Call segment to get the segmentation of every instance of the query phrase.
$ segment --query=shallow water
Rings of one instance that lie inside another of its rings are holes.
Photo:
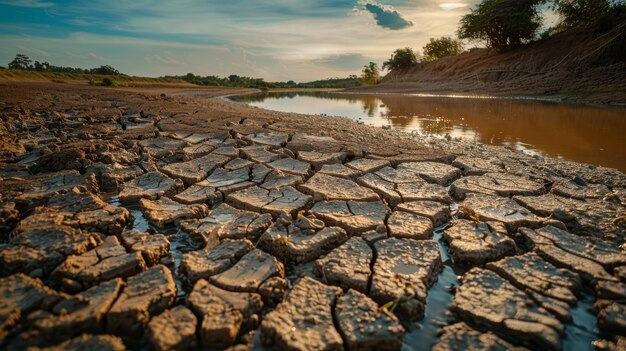
[[[285,93],[268,93],[231,97],[232,100],[272,110],[308,114],[343,116],[374,126],[385,126],[404,131],[415,131],[424,135],[448,136],[495,145],[505,145],[518,149],[574,161],[626,170],[626,108],[589,106],[525,100],[397,95],[374,95],[319,92],[289,92]]]
[[[174,273],[174,279],[177,290],[177,296],[179,299],[185,297],[191,287],[187,286],[178,273],[182,258],[183,253],[200,249],[200,245],[194,242],[190,236],[185,232],[181,230],[176,226],[170,225],[164,228],[158,228],[150,224],[142,212],[141,208],[138,204],[130,205],[122,205],[116,195],[107,199],[110,204],[126,208],[131,214],[133,218],[132,224],[125,228],[124,231],[136,230],[141,231],[165,234],[170,242],[170,247],[169,251],[172,255],[174,260],[174,264],[172,268]]]
[[[425,310],[424,319],[407,325],[408,331],[403,341],[403,350],[407,351],[411,350],[423,350],[430,349],[438,340],[438,333],[443,326],[449,324],[450,315],[449,308],[453,300],[454,289],[460,285],[458,277],[463,274],[465,270],[461,268],[455,268],[453,261],[444,244],[441,242],[443,233],[448,224],[445,224],[434,231],[433,239],[438,243],[443,264],[443,270],[439,275],[437,280],[429,290]]]
[[[403,350],[408,351],[430,349],[439,339],[438,334],[441,328],[457,320],[451,313],[449,309],[454,296],[454,291],[461,283],[459,279],[470,267],[455,263],[442,240],[442,235],[450,223],[446,223],[434,230],[433,240],[438,243],[444,269],[438,274],[438,279],[429,290],[423,319],[404,324],[408,331],[403,340]],[[130,211],[133,217],[133,222],[123,231],[136,230],[162,233],[168,236],[170,243],[170,252],[173,256],[174,260],[173,272],[179,300],[184,299],[192,288],[185,283],[179,274],[179,269],[183,253],[200,249],[199,245],[193,241],[187,233],[172,225],[160,229],[151,225],[143,214],[139,205],[124,205],[120,203],[118,197],[104,195],[104,199],[112,205],[124,207]],[[586,289],[582,294],[577,305],[569,309],[574,322],[566,324],[566,334],[562,341],[564,350],[594,350],[592,342],[602,336],[598,329],[596,318],[592,310],[592,306],[595,298],[592,290]],[[297,276],[313,274],[313,261],[306,264],[287,267],[287,280],[296,280]],[[146,340],[125,339],[131,349],[143,350],[147,348]],[[256,334],[251,349],[258,350],[273,350],[276,348],[263,346]],[[395,268],[403,273],[412,274],[414,267],[407,265]],[[457,204],[453,202],[450,207],[453,214],[457,210]]]

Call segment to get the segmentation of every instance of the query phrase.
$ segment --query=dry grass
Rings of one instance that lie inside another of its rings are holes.
[[[110,76],[104,75],[80,73],[44,72],[27,71],[7,69],[0,69],[0,82],[47,82],[60,83],[87,84],[91,81],[101,82],[105,77],[109,77],[117,82],[123,83],[123,85],[141,87],[157,87],[161,86],[174,87],[198,87],[180,79],[142,77],[119,75]]]

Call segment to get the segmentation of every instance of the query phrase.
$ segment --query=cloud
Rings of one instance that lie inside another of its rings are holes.
[[[464,3],[452,2],[445,2],[447,3],[442,3],[439,5],[441,9],[446,10],[453,10],[461,8],[467,7],[468,5]]]
[[[107,60],[103,57],[92,52],[89,52],[88,56],[91,58],[92,58],[96,60],[102,61],[106,61]]]
[[[149,55],[145,57],[146,62],[150,63],[151,64],[156,63],[160,63],[170,65],[183,65],[184,63],[171,56],[164,56],[156,54],[154,55]]]
[[[54,5],[54,3],[46,1],[34,0],[11,0],[13,1],[0,0],[0,5],[5,5],[18,7],[41,8],[45,8],[50,7]]]
[[[312,59],[312,63],[318,65],[337,70],[353,70],[358,71],[366,63],[370,60],[363,55],[358,53],[348,53],[346,54],[331,55],[313,60]]]
[[[17,48],[25,52],[32,54],[47,57],[51,55],[48,52],[38,49],[30,47],[22,46],[23,45],[18,45]]]
[[[363,5],[364,10],[373,14],[374,18],[379,26],[385,28],[392,30],[400,30],[411,26],[414,24],[411,21],[407,20],[397,11],[393,7],[388,5],[384,5],[376,2],[370,1],[360,1],[359,4]]]

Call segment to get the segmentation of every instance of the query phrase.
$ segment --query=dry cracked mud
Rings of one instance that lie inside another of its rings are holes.
[[[290,114],[255,109],[219,98],[224,95],[251,92],[210,89],[192,93],[179,89],[128,88],[121,90],[63,84],[10,84],[0,85],[0,348],[10,350],[241,349],[336,350],[592,349],[618,350],[626,344],[626,176],[619,171],[535,156],[505,148],[465,142],[430,139],[369,127],[341,118]]]

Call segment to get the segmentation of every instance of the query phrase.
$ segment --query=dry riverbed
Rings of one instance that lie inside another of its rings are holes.
[[[626,347],[626,176],[619,171],[530,155],[500,147],[420,137],[362,125],[343,118],[298,115],[261,110],[226,101],[219,96],[246,92],[209,90],[192,93],[174,89],[115,90],[64,84],[0,84],[0,347],[4,349],[150,349],[161,350],[208,348],[317,350],[478,349],[586,349],[596,347],[613,351]]]

